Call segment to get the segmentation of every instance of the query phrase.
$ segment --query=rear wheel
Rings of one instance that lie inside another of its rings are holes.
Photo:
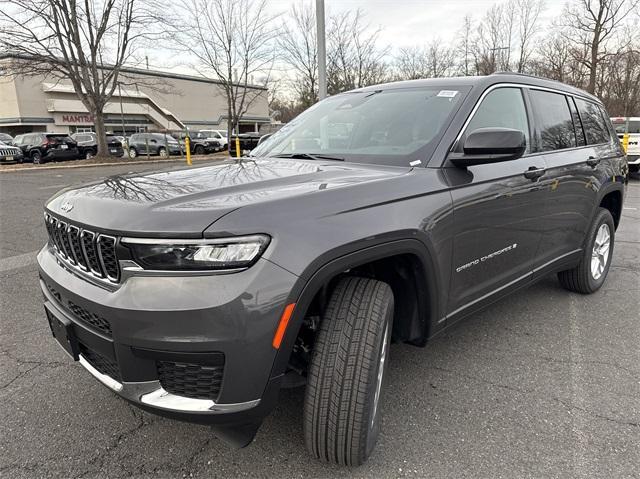
[[[203,146],[201,145],[197,145],[195,148],[194,153],[197,155],[203,155],[205,154],[205,150]]]
[[[393,317],[393,294],[388,284],[375,280],[356,277],[348,277],[339,281],[332,294],[317,335],[308,375],[304,406],[304,429],[305,441],[308,451],[322,461],[351,466],[361,465],[373,451],[380,429],[380,408],[384,375],[388,361],[388,355]]]
[[[37,165],[42,164],[44,163],[41,153],[38,151],[36,151],[31,154],[31,156],[33,164]]]
[[[138,153],[136,149],[132,147],[133,148],[129,148],[129,157],[132,158],[136,158],[138,155]]]
[[[560,284],[566,289],[583,294],[590,294],[598,290],[604,282],[610,267],[614,244],[615,226],[611,213],[604,207],[599,209],[588,233],[584,251],[580,262],[575,268],[557,273]]]
[[[166,148],[161,147],[160,149],[159,147],[158,153],[160,157],[164,158],[168,157],[168,154]]]
[[[92,150],[87,150],[85,154],[85,159],[87,159],[88,160],[93,158],[94,154]]]

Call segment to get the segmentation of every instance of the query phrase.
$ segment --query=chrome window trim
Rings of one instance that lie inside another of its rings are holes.
[[[492,91],[499,88],[509,87],[516,88],[525,88],[546,91],[563,95],[574,98],[579,98],[584,101],[588,101],[597,105],[601,106],[600,104],[590,99],[558,89],[520,83],[505,82],[492,85],[485,90],[477,101],[451,146],[448,152],[452,152],[462,136],[465,132],[468,125],[473,118],[485,97]],[[609,143],[602,143],[600,144],[596,144],[584,145],[591,147]],[[529,154],[541,153],[539,152],[534,152]]]

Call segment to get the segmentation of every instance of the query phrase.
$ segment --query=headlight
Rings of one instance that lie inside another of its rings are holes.
[[[253,235],[249,236],[206,240],[161,240],[130,238],[121,241],[129,247],[136,262],[145,269],[156,270],[224,270],[250,267],[257,260],[269,244],[269,237],[265,235]]]

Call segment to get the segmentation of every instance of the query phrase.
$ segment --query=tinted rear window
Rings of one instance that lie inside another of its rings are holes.
[[[588,144],[600,144],[610,142],[610,135],[600,108],[596,104],[576,98],[576,103],[582,122]]]
[[[544,91],[531,89],[530,96],[536,113],[540,142],[541,151],[551,151],[575,147],[577,145],[576,140],[576,136],[570,110],[565,95]]]

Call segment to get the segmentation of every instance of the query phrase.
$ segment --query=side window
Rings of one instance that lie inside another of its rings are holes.
[[[577,146],[576,135],[573,122],[566,97],[561,94],[538,90],[530,89],[530,97],[536,114],[536,118],[542,151],[553,151]]]
[[[576,98],[576,103],[582,122],[588,144],[597,144],[608,143],[610,140],[610,136],[605,122],[600,109],[597,104]]]
[[[513,87],[504,87],[491,91],[482,101],[468,125],[465,131],[465,136],[480,128],[485,128],[498,127],[516,129],[524,133],[526,140],[526,154],[530,151],[530,140],[529,127],[526,110],[521,89]]]
[[[566,97],[571,111],[571,115],[573,119],[574,125],[577,141],[577,146],[586,146],[586,141],[581,121],[573,97]]]

